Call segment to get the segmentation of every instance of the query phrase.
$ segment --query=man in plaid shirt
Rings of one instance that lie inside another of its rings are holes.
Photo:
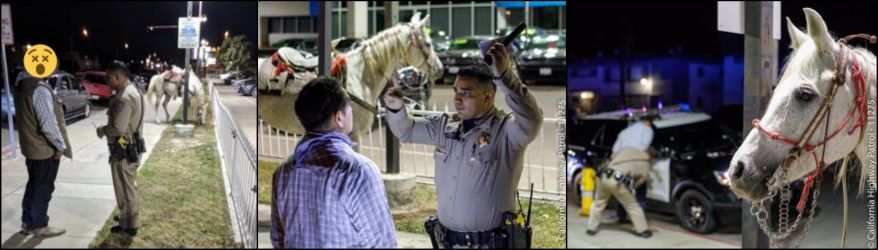
[[[322,77],[313,80],[303,87],[295,104],[295,111],[306,131],[304,138],[297,146],[293,154],[286,158],[274,173],[272,191],[272,218],[271,239],[274,248],[397,248],[395,229],[380,172],[372,161],[352,150],[353,143],[347,135],[353,130],[352,114],[349,98],[334,79]]]

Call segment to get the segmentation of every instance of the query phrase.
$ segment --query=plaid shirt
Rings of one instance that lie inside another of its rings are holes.
[[[296,148],[294,153],[283,162],[274,173],[272,191],[272,226],[270,235],[274,248],[396,248],[397,244],[394,225],[380,172],[372,161],[353,151],[353,144],[347,136],[336,132],[322,133],[308,132]]]
[[[49,89],[39,87],[35,89],[32,97],[32,101],[37,120],[40,126],[40,130],[45,134],[48,140],[54,147],[57,151],[64,151],[66,148],[66,144],[59,128],[54,111],[54,99]]]

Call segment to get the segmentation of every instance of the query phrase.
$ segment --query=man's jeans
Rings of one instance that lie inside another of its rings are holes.
[[[60,160],[51,159],[37,160],[26,159],[26,163],[28,174],[28,179],[22,203],[23,212],[22,216],[23,228],[27,230],[31,230],[46,227],[49,219],[47,213],[49,201],[51,200],[51,195],[55,188],[54,184],[59,168]]]

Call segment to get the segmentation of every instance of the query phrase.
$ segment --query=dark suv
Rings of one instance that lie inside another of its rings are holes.
[[[652,166],[647,187],[647,210],[663,213],[674,213],[680,221],[682,227],[690,231],[700,233],[710,233],[722,225],[739,225],[741,216],[741,200],[734,195],[728,187],[728,180],[724,174],[728,168],[728,163],[742,140],[739,134],[718,123],[707,114],[689,111],[686,105],[659,110],[661,118],[654,122],[654,134],[651,147],[657,154],[651,161]],[[568,198],[578,205],[582,192],[580,182],[583,177],[582,170],[586,168],[596,168],[609,159],[618,133],[629,125],[629,121],[636,121],[641,113],[630,111],[618,111],[593,115],[583,118],[572,119],[568,124],[567,188]]]

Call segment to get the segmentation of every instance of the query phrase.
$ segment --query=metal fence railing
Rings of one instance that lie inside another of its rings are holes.
[[[233,228],[239,236],[245,248],[257,248],[257,221],[256,217],[257,201],[256,187],[257,183],[257,170],[256,155],[246,136],[238,126],[233,117],[220,100],[216,89],[210,83],[211,101],[214,114],[216,135],[225,178],[227,195],[230,199],[230,211]]]
[[[556,156],[559,143],[555,131],[566,124],[565,119],[561,118],[544,118],[542,127],[537,138],[529,145],[525,155],[523,172],[518,187],[523,193],[530,192],[530,183],[534,183],[534,192],[537,196],[547,199],[555,199],[564,195],[563,189],[558,189],[559,185],[564,185],[564,178],[559,178],[558,173],[559,165]],[[257,154],[260,159],[270,159],[279,160],[284,158],[294,150],[302,136],[277,130],[259,118],[258,129]],[[420,183],[433,184],[434,174],[434,160],[433,155],[434,147],[430,145],[400,143],[399,149],[400,167],[400,172],[416,174]],[[376,116],[377,126],[363,133],[357,134],[359,149],[359,153],[369,158],[384,170],[387,165],[386,154],[388,147],[385,137],[384,109],[379,107],[379,112]],[[434,107],[430,110],[418,110],[408,111],[412,115],[421,117],[449,113],[447,104],[445,110],[441,111]]]

